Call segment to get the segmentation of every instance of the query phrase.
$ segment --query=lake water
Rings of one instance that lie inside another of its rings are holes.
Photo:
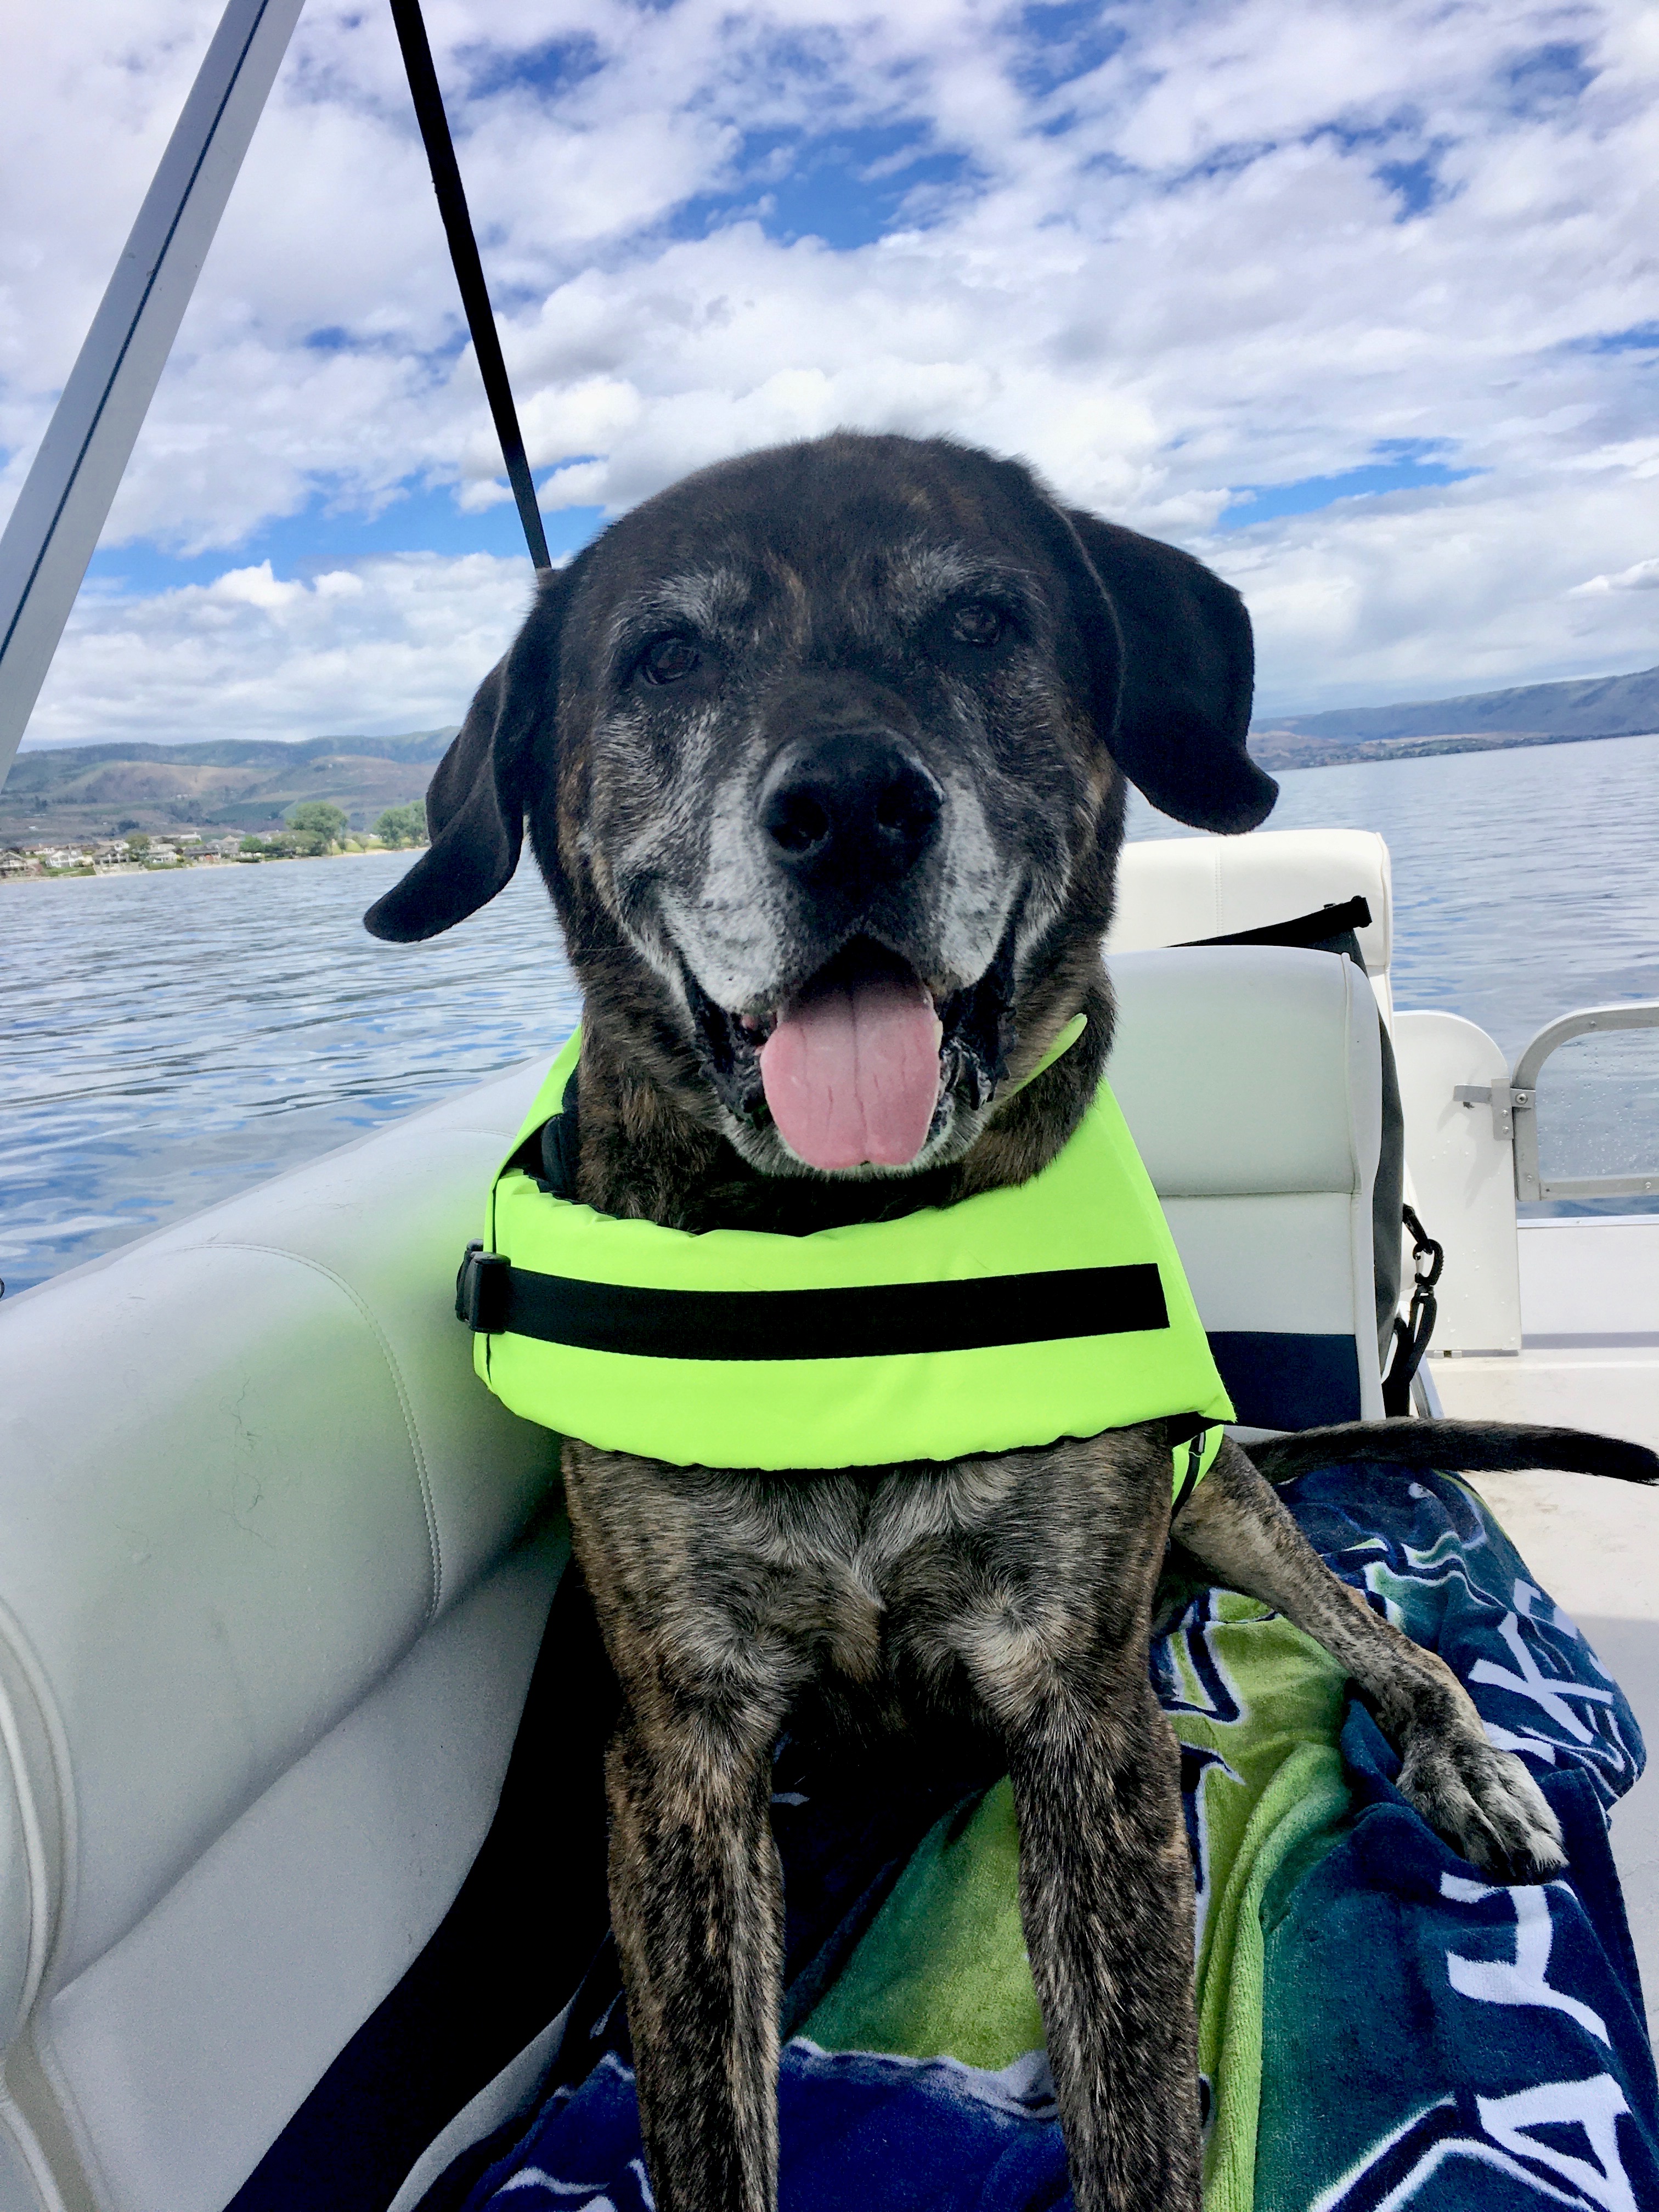
[[[360,914],[409,865],[404,855],[0,884],[0,1274],[14,1292],[559,1042],[576,1019],[577,1004],[547,902],[529,860],[501,897],[449,936],[410,948],[379,944],[361,929]],[[1356,826],[1381,830],[1393,850],[1396,906],[1393,976],[1397,1005],[1455,1008],[1486,1029],[1512,1058],[1542,1023],[1578,1005],[1659,995],[1659,736],[1286,773],[1271,827]],[[1659,1032],[1567,1047],[1546,1073],[1541,1118],[1546,1172],[1632,1172],[1659,1165]],[[1132,835],[1189,835],[1137,804]]]

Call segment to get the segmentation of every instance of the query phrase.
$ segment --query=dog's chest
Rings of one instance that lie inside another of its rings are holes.
[[[1012,1454],[945,1464],[781,1476],[672,1468],[573,1443],[566,1447],[567,1492],[591,1582],[624,1607],[655,1643],[696,1674],[720,1672],[769,1645],[814,1654],[814,1669],[870,1687],[890,1669],[897,1644],[932,1643],[946,1620],[975,1607],[972,1593],[986,1579],[980,1555],[985,1532],[1004,1522],[1015,1492],[1030,1488],[1044,1454]]]

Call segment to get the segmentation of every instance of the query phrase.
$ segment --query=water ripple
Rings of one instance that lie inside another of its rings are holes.
[[[547,902],[532,868],[464,928],[423,946],[387,946],[362,930],[361,912],[404,871],[404,857],[373,857],[6,885],[0,891],[0,1004],[9,1045],[0,1068],[0,1273],[15,1291],[558,1043],[575,1022],[579,1006]]]

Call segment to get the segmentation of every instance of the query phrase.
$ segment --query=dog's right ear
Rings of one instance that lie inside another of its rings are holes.
[[[1239,594],[1190,554],[1073,508],[1065,514],[1108,600],[1121,649],[1110,749],[1124,775],[1163,812],[1193,827],[1233,835],[1254,828],[1269,813],[1278,795],[1278,784],[1250,758],[1246,744],[1252,703],[1254,653],[1250,620]]]
[[[483,681],[459,732],[434,772],[425,799],[431,846],[415,865],[364,916],[365,927],[380,939],[413,943],[439,934],[476,911],[502,890],[514,872],[521,852],[529,749],[537,727],[556,708],[560,636],[570,570],[549,576],[511,651]]]

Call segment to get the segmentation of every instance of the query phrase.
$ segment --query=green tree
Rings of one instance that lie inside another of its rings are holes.
[[[140,830],[131,833],[126,839],[130,856],[141,860],[149,851],[151,841],[148,834]]]
[[[424,805],[417,800],[385,810],[374,824],[374,833],[386,844],[395,848],[409,845],[424,844],[428,841]]]
[[[328,801],[301,802],[289,811],[288,825],[301,852],[315,854],[325,854],[338,844],[347,826],[346,812]]]

